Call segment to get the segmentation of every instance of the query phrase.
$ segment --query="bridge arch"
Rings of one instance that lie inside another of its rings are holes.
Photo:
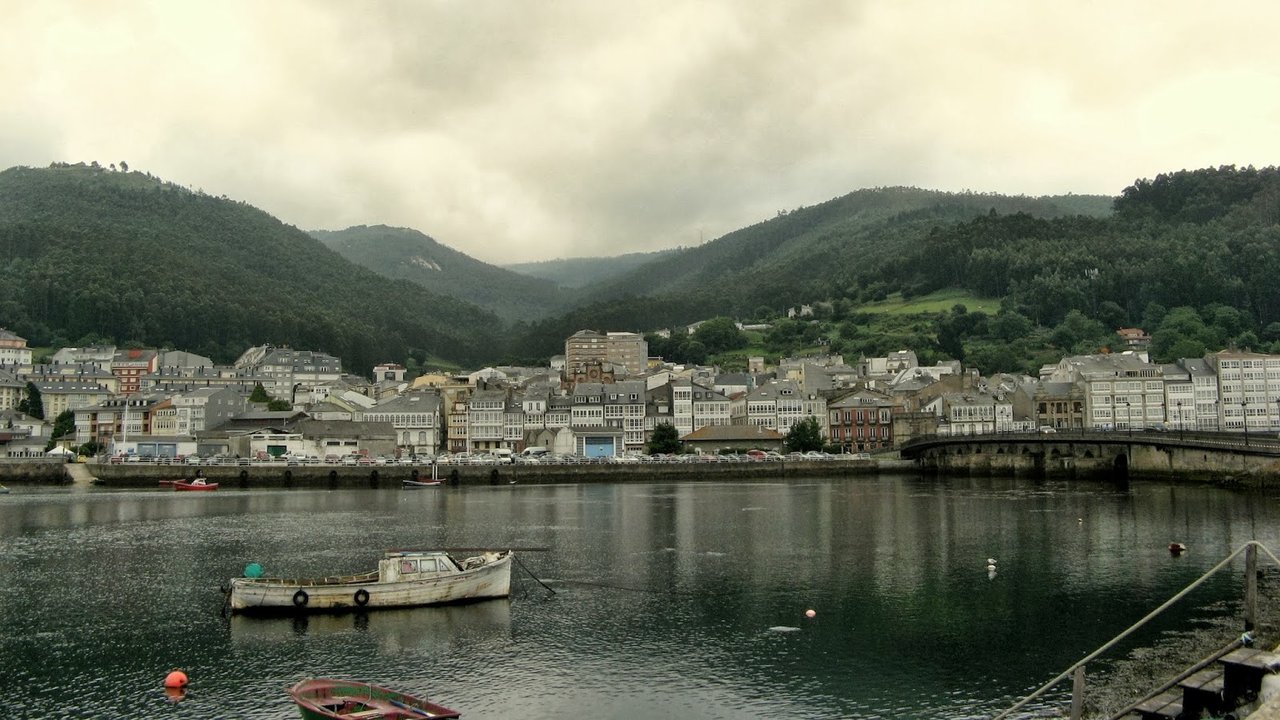
[[[1127,480],[1129,476],[1129,459],[1127,453],[1121,453],[1117,454],[1113,460],[1112,466],[1118,480]]]

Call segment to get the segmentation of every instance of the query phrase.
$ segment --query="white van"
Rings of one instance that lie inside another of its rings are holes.
[[[548,448],[540,446],[533,446],[531,447],[527,447],[520,455],[524,457],[541,457],[548,454],[549,452]]]

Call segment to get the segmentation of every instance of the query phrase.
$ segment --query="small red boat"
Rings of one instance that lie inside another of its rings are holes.
[[[176,480],[172,482],[173,487],[175,491],[214,491],[218,489],[218,483],[209,483],[202,478],[197,478],[189,482],[181,480]]]
[[[327,679],[305,679],[288,689],[304,720],[341,720],[345,718],[367,720],[411,720],[415,718],[460,718],[460,713],[422,698],[359,681]]]

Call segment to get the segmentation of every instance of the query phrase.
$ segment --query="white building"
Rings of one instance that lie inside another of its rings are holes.
[[[1166,421],[1165,391],[1162,368],[1146,361],[1144,357],[1132,352],[1067,357],[1054,367],[1048,380],[1074,382],[1083,385],[1086,404],[1085,429],[1106,430],[1124,430],[1149,428]]]
[[[27,340],[5,329],[0,328],[0,367],[23,368],[32,365],[32,354],[31,349],[27,347]]]
[[[1241,351],[1225,350],[1205,357],[1205,364],[1215,372],[1218,383],[1217,414],[1223,430],[1256,432],[1273,431],[1280,426],[1280,356]]]
[[[439,393],[431,390],[410,391],[393,399],[381,402],[363,412],[362,419],[369,422],[389,423],[395,430],[397,448],[408,454],[433,454],[441,447],[441,429],[443,425],[443,402]]]

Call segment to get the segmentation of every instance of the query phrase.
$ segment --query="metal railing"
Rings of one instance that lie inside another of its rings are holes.
[[[1215,574],[1227,566],[1241,554],[1245,553],[1245,627],[1247,632],[1256,626],[1258,609],[1257,598],[1257,552],[1259,548],[1280,568],[1280,559],[1257,540],[1247,542],[1168,600],[1100,647],[1068,668],[1014,705],[995,716],[992,720],[1002,720],[1041,696],[1069,677],[1074,678],[1070,718],[1077,720],[1081,717],[1084,695],[1084,669],[1086,664],[1102,655],[1176,603]]]

